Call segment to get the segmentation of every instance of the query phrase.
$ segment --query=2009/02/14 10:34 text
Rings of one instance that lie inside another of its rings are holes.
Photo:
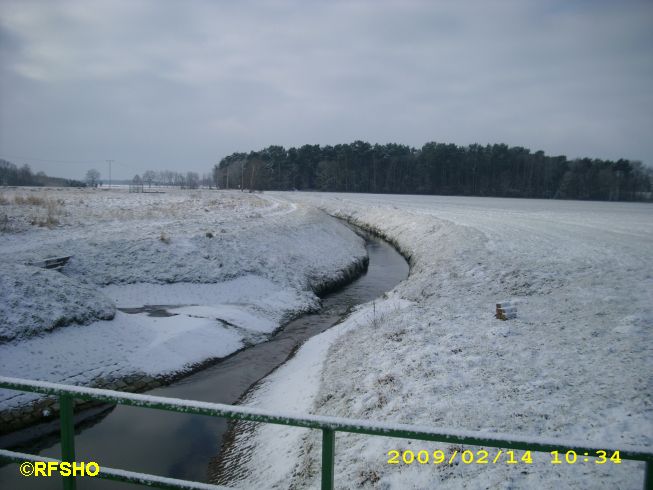
[[[411,450],[389,450],[387,464],[404,464],[409,465],[413,463],[424,464],[446,464],[453,465],[457,460],[465,464],[495,464],[499,463],[510,464],[533,464],[532,452],[528,449],[521,456],[512,450],[498,450],[494,455],[483,449],[474,451],[458,449],[451,451],[449,455],[442,450],[430,451],[423,449],[415,452]],[[562,454],[558,451],[549,452],[551,464],[561,464],[592,463],[600,465],[608,463],[621,464],[621,460],[618,449],[610,454],[606,451],[601,450],[590,453],[579,454],[575,451],[570,450]]]

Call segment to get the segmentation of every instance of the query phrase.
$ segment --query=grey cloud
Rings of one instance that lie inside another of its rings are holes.
[[[0,0],[1,63],[0,68],[0,157],[11,155],[73,160],[114,158],[126,162],[123,178],[152,166],[207,171],[211,164],[232,151],[256,149],[269,144],[337,143],[360,139],[418,145],[431,140],[471,143],[505,142],[569,156],[626,157],[653,163],[653,61],[651,57],[653,6],[647,2],[543,2],[535,1],[473,2],[369,1],[341,2],[78,1],[44,2]],[[32,165],[51,174],[81,176],[79,166],[49,167],[43,162]]]

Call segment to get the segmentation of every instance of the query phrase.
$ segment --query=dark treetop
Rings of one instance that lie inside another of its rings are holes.
[[[429,142],[418,149],[398,144],[372,145],[361,140],[351,143],[332,146],[309,145],[286,149],[280,146],[272,146],[256,152],[231,154],[213,168],[213,183],[222,188],[245,188],[263,190],[314,190],[348,192],[393,193],[604,200],[651,200],[652,171],[637,161],[620,160],[616,161],[584,158],[569,160],[564,156],[547,156],[541,150],[534,153],[524,147],[510,147],[504,144],[459,146],[452,144]]]

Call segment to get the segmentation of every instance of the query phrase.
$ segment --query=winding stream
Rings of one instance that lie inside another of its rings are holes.
[[[76,427],[76,461],[93,461],[111,467],[197,481],[206,481],[209,465],[219,455],[228,424],[227,420],[203,416],[182,414],[124,406],[94,408],[92,417]],[[350,284],[322,299],[322,309],[317,313],[303,316],[289,323],[270,340],[239,352],[216,364],[167,386],[148,391],[147,394],[229,404],[235,404],[252,385],[283,363],[305,340],[331,327],[353,306],[370,301],[391,289],[408,276],[408,264],[392,246],[377,238],[368,235],[366,245],[369,257],[369,265],[366,273]],[[60,478],[25,478],[20,476],[17,465],[12,464],[0,468],[0,488],[23,489],[61,489]],[[57,433],[52,436],[14,446],[14,450],[54,457],[61,456]],[[143,488],[133,485],[85,478],[78,480],[77,489],[106,489]]]

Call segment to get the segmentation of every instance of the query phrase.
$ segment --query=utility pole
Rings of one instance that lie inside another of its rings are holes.
[[[244,190],[244,186],[243,188],[244,182],[244,163],[241,159],[241,184],[240,189],[242,193]]]
[[[106,160],[109,165],[109,190],[111,187],[111,165],[114,160]]]

